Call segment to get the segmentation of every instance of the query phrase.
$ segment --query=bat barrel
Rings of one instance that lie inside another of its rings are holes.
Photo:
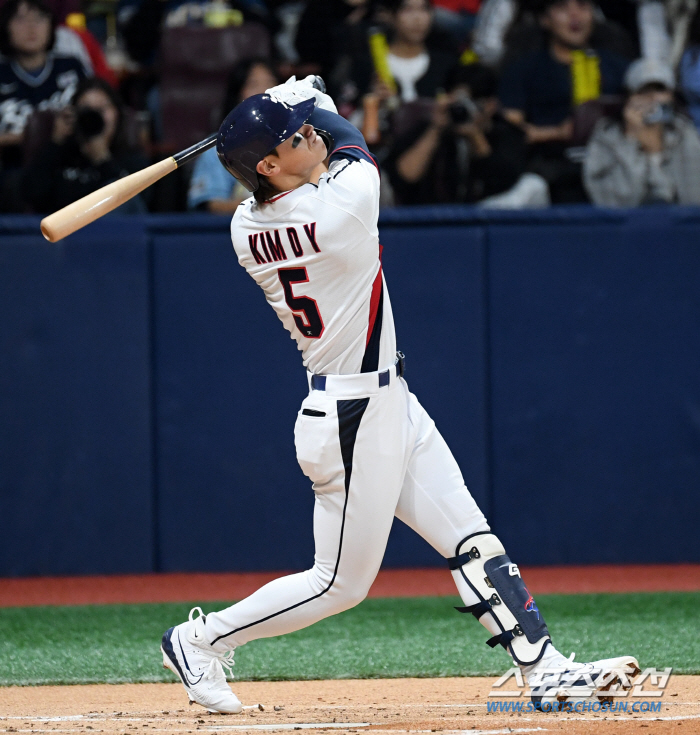
[[[45,238],[51,242],[60,240],[115,209],[122,204],[177,168],[178,164],[173,156],[113,182],[48,216],[41,221],[41,231]]]

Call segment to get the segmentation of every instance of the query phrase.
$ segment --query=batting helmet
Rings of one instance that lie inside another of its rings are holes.
[[[275,100],[267,94],[257,94],[244,100],[229,113],[219,128],[216,147],[219,158],[224,167],[252,193],[259,188],[256,169],[257,164],[278,145],[292,136],[306,123],[314,108],[314,99],[309,99],[292,106],[280,101]]]

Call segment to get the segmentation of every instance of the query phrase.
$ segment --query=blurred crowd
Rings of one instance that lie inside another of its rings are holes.
[[[51,212],[116,179],[197,142],[209,134],[238,102],[293,75],[321,74],[343,115],[361,130],[382,167],[382,206],[467,202],[493,208],[543,207],[558,203],[591,203],[607,207],[700,202],[700,0],[450,0],[5,0],[0,6],[0,212],[41,213]],[[248,194],[219,164],[214,149],[121,207],[121,214],[190,210],[230,214]]]

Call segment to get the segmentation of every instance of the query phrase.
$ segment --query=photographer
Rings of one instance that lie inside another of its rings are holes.
[[[523,131],[506,121],[501,115],[496,97],[496,78],[490,69],[476,64],[456,69],[449,92],[436,100],[430,120],[422,122],[396,140],[385,164],[398,204],[472,202],[506,191],[514,185],[523,171],[525,158],[525,137]]]
[[[78,87],[70,106],[57,115],[51,142],[38,153],[34,163],[24,172],[23,187],[25,199],[35,212],[52,212],[94,191],[111,182],[148,165],[148,161],[141,152],[127,145],[121,101],[114,90],[103,80],[94,78],[83,81]],[[136,197],[117,209],[119,214],[138,214],[147,210],[141,197]]]
[[[584,183],[593,203],[605,206],[632,206],[669,203],[700,204],[700,138],[691,121],[678,113],[674,107],[674,74],[669,65],[650,59],[639,59],[630,66],[625,81],[629,93],[619,120],[604,119],[599,122],[588,145],[584,166]]]

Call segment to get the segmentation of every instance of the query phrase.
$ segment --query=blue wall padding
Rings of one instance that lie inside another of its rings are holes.
[[[150,414],[148,239],[142,225],[95,228],[56,246],[46,242],[34,226],[29,235],[21,222],[11,228],[0,227],[0,520],[0,575],[28,575],[149,571],[153,566]]]
[[[460,465],[468,487],[484,511],[488,514],[489,504],[486,441],[485,361],[484,318],[485,294],[483,286],[484,234],[480,228],[419,226],[407,227],[384,227],[381,232],[384,269],[393,309],[398,346],[406,355],[406,379],[410,389],[435,421]],[[401,567],[444,563],[439,555],[425,542],[418,543],[415,533],[398,521],[394,525],[385,558],[385,566]]]
[[[200,215],[103,220],[56,246],[42,241],[35,218],[4,218],[0,228],[0,576],[142,571],[300,569],[313,562],[312,492],[295,461],[292,428],[307,385],[299,353],[256,285],[236,263],[225,220]],[[453,449],[469,486],[514,560],[527,564],[700,561],[700,370],[700,211],[679,209],[623,211],[565,208],[536,212],[493,213],[460,207],[424,207],[384,212],[381,221],[384,266],[397,326],[398,346],[407,353],[407,380]],[[441,564],[438,554],[402,524],[396,523],[387,549],[386,566]]]
[[[613,562],[668,562],[700,559],[700,492],[700,242],[697,227],[674,223],[667,212],[640,212],[615,224],[586,221],[564,224],[553,222],[518,226],[518,230],[494,224],[488,228],[491,349],[494,523],[508,544],[510,554],[528,564]]]
[[[154,236],[156,349],[158,501],[161,521],[159,554],[161,570],[298,569],[313,564],[312,512],[314,495],[295,459],[293,428],[298,407],[308,388],[298,351],[255,283],[238,264],[225,226],[217,233],[180,234],[175,230]]]

